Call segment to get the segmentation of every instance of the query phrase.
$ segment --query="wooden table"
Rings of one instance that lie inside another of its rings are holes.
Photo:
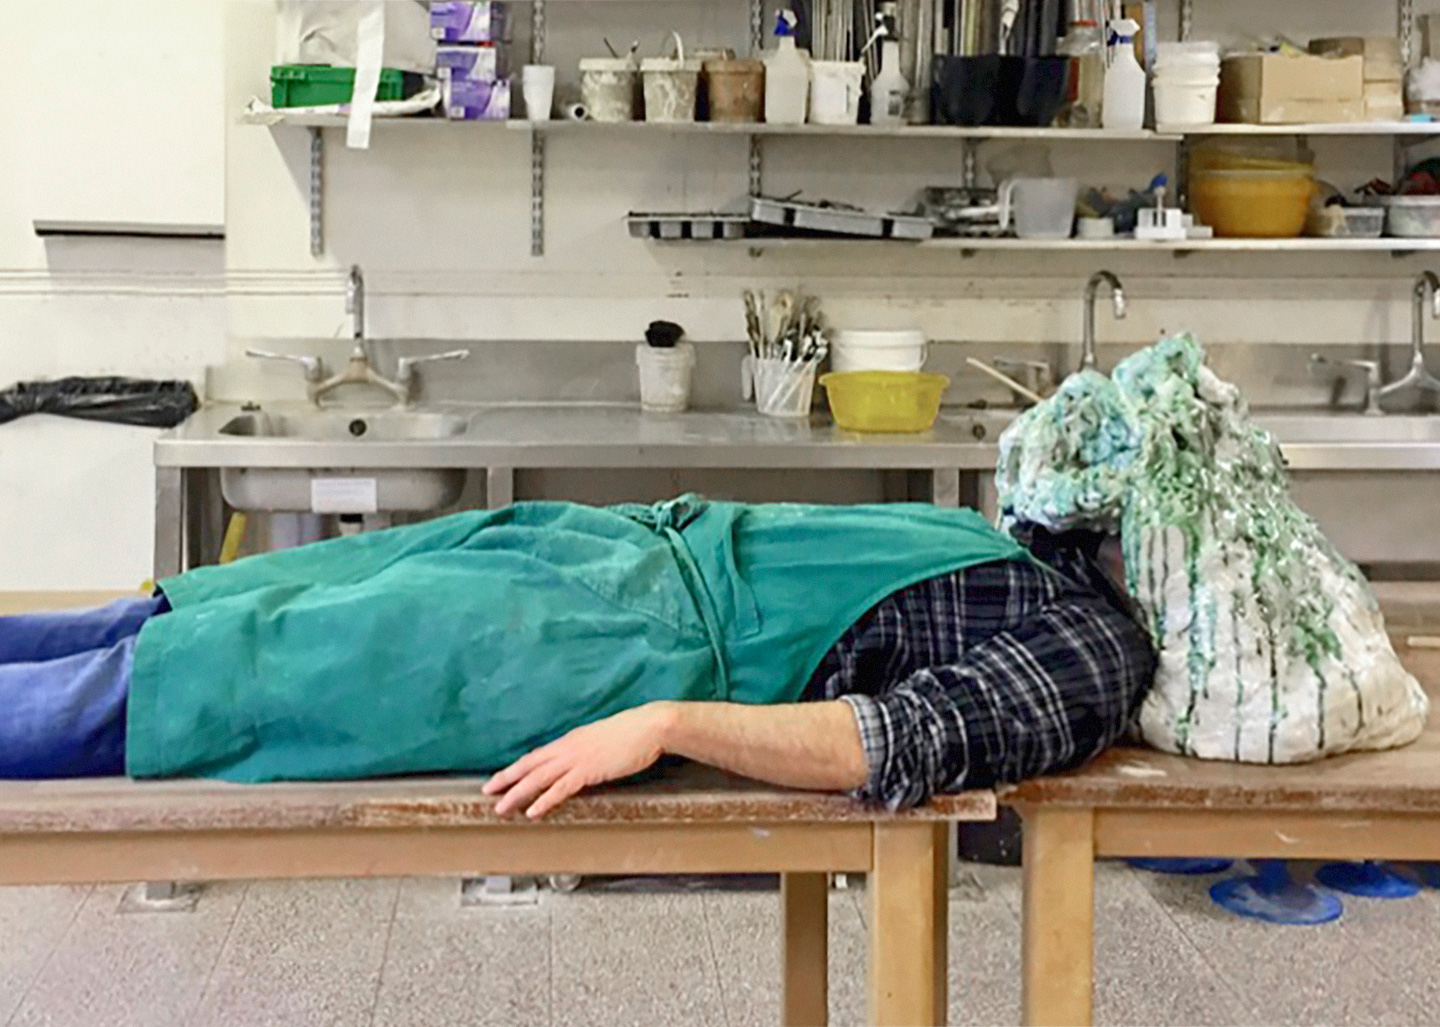
[[[0,885],[159,880],[187,881],[420,875],[737,873],[778,872],[782,875],[784,1023],[824,1024],[827,1016],[827,873],[867,872],[870,906],[870,1017],[873,1024],[940,1024],[946,1015],[948,822],[994,819],[996,804],[989,791],[947,796],[920,810],[895,815],[839,796],[779,790],[689,764],[667,769],[640,783],[603,789],[574,799],[541,823],[498,818],[476,779],[439,778],[243,786],[211,781],[137,782],[122,778],[0,783]]]
[[[951,821],[990,821],[998,810],[993,793],[986,791],[940,797],[922,809],[896,814],[840,796],[778,789],[693,764],[668,766],[642,782],[596,790],[572,800],[541,823],[498,818],[476,779],[430,778],[244,786],[201,780],[137,782],[122,778],[0,783],[0,885],[346,877],[780,872],[783,919],[783,1023],[819,1026],[827,1021],[828,875],[833,872],[868,873],[870,1022],[882,1025],[943,1024],[947,1015],[948,843]],[[134,592],[0,592],[0,615],[104,603]]]
[[[1112,749],[1082,771],[1028,782],[1001,795],[1001,802],[1016,807],[1024,818],[1023,1019],[1027,1025],[1082,1025],[1091,1023],[1093,982],[1093,864],[1096,857],[1197,857],[1440,860],[1440,652],[1401,649],[1404,662],[1426,683],[1433,702],[1427,732],[1413,745],[1385,752],[1348,755],[1303,765],[1272,767],[1192,760],[1132,746]]]

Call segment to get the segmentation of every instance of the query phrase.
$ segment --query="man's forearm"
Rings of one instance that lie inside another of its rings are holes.
[[[783,705],[755,706],[727,703],[669,702],[662,744],[664,751],[746,776],[783,786],[810,790],[847,791],[857,789],[867,781],[868,769],[855,716],[846,702],[833,701]]]

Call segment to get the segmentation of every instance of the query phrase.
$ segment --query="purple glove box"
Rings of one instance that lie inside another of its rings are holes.
[[[453,78],[444,82],[444,107],[447,118],[454,120],[471,120],[494,121],[509,119],[511,110],[511,86],[509,80],[503,79],[493,81]]]
[[[499,0],[430,0],[430,21],[432,38],[443,43],[474,43],[503,41],[505,26],[505,5]]]

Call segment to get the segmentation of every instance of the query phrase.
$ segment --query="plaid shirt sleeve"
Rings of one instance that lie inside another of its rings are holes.
[[[1153,676],[1154,658],[1144,630],[1107,596],[1049,568],[1020,561],[983,566],[928,582],[890,598],[853,630],[828,661],[827,696],[848,703],[856,718],[871,774],[856,796],[897,809],[922,804],[934,793],[986,787],[1074,767],[1095,756],[1124,733]]]

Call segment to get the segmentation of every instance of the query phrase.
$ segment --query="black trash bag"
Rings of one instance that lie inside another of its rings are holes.
[[[0,392],[0,425],[29,414],[43,413],[111,423],[150,427],[169,428],[180,424],[199,407],[199,398],[189,381],[158,381],[117,377],[68,377],[51,381],[22,382]]]

